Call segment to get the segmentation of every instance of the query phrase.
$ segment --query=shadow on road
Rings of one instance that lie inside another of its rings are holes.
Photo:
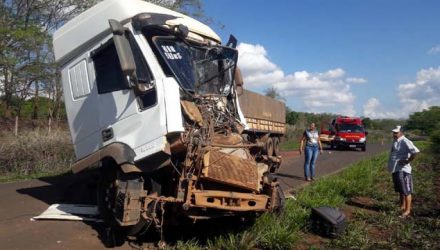
[[[304,180],[304,177],[302,177],[294,175],[287,174],[281,173],[276,173],[275,176],[278,177],[284,177],[292,179],[300,180]]]
[[[96,205],[96,190],[99,176],[98,176],[97,172],[92,170],[79,173],[74,175],[70,173],[68,173],[56,176],[38,178],[38,182],[27,188],[18,189],[17,192],[21,194],[30,196],[43,202],[49,206],[56,203],[79,204]],[[114,244],[115,239],[110,239],[109,232],[103,223],[90,221],[83,221],[83,223],[89,226],[98,233],[97,238],[106,246],[119,246],[123,244]]]
[[[49,205],[56,203],[86,204],[92,205],[96,203],[96,184],[97,178],[93,172],[85,172],[79,174],[73,175],[69,173],[56,176],[39,178],[38,180],[47,184],[36,185],[26,188],[18,189],[17,192],[21,194],[28,195]]]

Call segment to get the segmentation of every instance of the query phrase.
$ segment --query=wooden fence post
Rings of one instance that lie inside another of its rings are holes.
[[[52,119],[53,118],[49,117],[48,126],[48,133],[50,136],[51,132],[51,127]]]
[[[15,117],[15,123],[14,134],[17,138],[18,134],[18,116]]]

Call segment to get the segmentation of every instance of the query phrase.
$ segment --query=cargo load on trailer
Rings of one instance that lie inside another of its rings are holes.
[[[264,155],[271,157],[273,162],[278,162],[278,164],[271,166],[273,171],[280,166],[281,161],[280,152],[280,148],[281,138],[284,136],[286,128],[286,110],[284,102],[279,101],[273,98],[266,96],[244,89],[241,95],[239,95],[239,103],[247,124],[244,132],[248,137],[249,140],[256,143],[262,143],[264,146]]]
[[[278,183],[270,172],[279,162],[278,153],[267,148],[266,141],[279,138],[284,132],[281,118],[270,123],[272,117],[249,116],[259,121],[247,120],[242,116],[237,89],[242,82],[236,66],[238,55],[235,38],[231,38],[227,45],[222,45],[219,36],[207,26],[185,15],[139,0],[105,0],[79,15],[55,32],[53,41],[56,60],[60,66],[68,121],[77,160],[72,168],[74,173],[98,168],[100,179],[97,196],[97,201],[101,215],[109,225],[134,235],[144,231],[150,226],[160,231],[167,223],[182,217],[191,218],[195,220],[234,215],[252,215],[281,209],[283,204],[283,193]]]

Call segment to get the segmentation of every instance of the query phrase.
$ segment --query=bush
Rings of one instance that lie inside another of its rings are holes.
[[[435,131],[431,133],[430,137],[430,141],[431,139],[433,149],[437,152],[440,152],[440,128],[439,130],[435,130]]]
[[[0,174],[8,176],[24,176],[46,174],[54,174],[63,172],[69,169],[74,160],[74,154],[70,136],[67,131],[53,131],[49,136],[47,133],[36,130],[19,136],[0,144]]]

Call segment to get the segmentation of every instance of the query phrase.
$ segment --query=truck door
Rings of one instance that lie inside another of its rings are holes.
[[[129,87],[128,82],[121,69],[116,49],[112,38],[92,55],[95,69],[95,76],[99,99],[98,109],[99,125],[101,127],[103,146],[112,142],[117,141],[126,143],[134,149],[142,145],[147,144],[164,135],[166,131],[161,124],[161,107],[158,103],[157,89],[153,81],[151,72],[141,50],[135,41],[134,35],[130,34],[130,45],[132,46],[136,67],[136,71],[139,81],[145,81],[149,87],[147,91],[141,94],[136,95],[133,89]]]

